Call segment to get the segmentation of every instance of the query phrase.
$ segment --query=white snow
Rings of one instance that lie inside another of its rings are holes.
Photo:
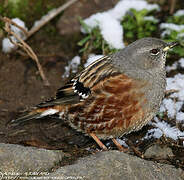
[[[85,68],[89,65],[93,63],[95,61],[103,57],[105,55],[100,55],[90,54],[88,57],[88,58],[85,64],[84,65]]]
[[[181,59],[177,62],[179,62],[179,66],[182,68],[184,68],[184,58],[179,58]]]
[[[166,98],[163,101],[160,108],[160,112],[167,112],[168,117],[172,119],[176,119],[176,121],[180,122],[184,121],[184,112],[181,111],[181,109],[184,103],[184,74],[177,73],[174,77],[169,77],[166,79],[167,83],[166,90],[176,90],[177,92],[172,93]],[[167,72],[168,72],[172,70],[176,70],[178,68],[176,67],[184,68],[184,58],[181,58],[171,66],[167,66],[166,68]]]
[[[167,35],[170,35],[172,31],[177,31],[178,33],[176,38],[180,40],[180,39],[184,37],[184,32],[183,34],[184,29],[184,25],[182,24],[183,25],[179,25],[171,23],[161,23],[160,25],[160,29],[164,29],[165,30],[161,33],[161,37],[163,38]]]
[[[112,48],[121,49],[125,47],[124,43],[123,42],[123,28],[120,22],[124,15],[132,8],[133,8],[139,11],[143,9],[152,10],[154,9],[159,10],[159,6],[155,4],[148,4],[146,1],[142,0],[122,0],[118,2],[115,7],[105,12],[99,13],[97,13],[84,20],[84,21],[91,29],[98,26],[100,29],[103,37],[110,46]],[[82,29],[82,32],[84,32],[84,29]]]
[[[171,23],[161,23],[160,26],[161,29],[168,29],[176,31],[179,31],[177,32],[184,30],[184,25],[179,25]]]
[[[161,23],[160,25],[160,29],[165,29],[161,34],[162,39],[164,36],[165,38],[165,36],[170,34],[172,30],[173,31],[177,31],[178,33],[177,38],[181,38],[184,37],[184,33],[182,32],[184,29],[184,25],[179,25],[171,23]]]
[[[124,48],[124,45],[122,39],[123,35],[123,31],[122,27],[120,23],[121,22],[117,20],[113,17],[107,12],[103,12],[105,13],[98,13],[91,16],[85,20],[84,21],[89,27],[94,28],[95,26],[99,26],[101,33],[103,37],[107,42],[110,46],[110,47],[119,49]]]
[[[5,53],[10,53],[11,51],[16,49],[17,47],[13,44],[11,42],[8,38],[4,38],[2,41],[2,51]],[[12,40],[15,41],[16,41],[14,37],[11,36]]]
[[[184,74],[179,73],[172,77],[169,77],[166,79],[167,83],[166,90],[176,90],[179,92],[172,93],[165,98],[164,98],[162,103],[160,107],[160,112],[166,112],[168,117],[169,118],[177,121],[175,122],[178,123],[183,123],[184,121],[184,113],[181,109],[184,104]],[[167,137],[171,138],[175,140],[179,138],[180,136],[184,136],[184,132],[182,132],[176,127],[171,127],[171,125],[167,122],[161,120],[161,117],[159,120],[156,116],[153,121],[155,122],[150,122],[149,124],[154,126],[157,127],[149,130],[148,131],[146,135],[143,139],[149,139],[152,137],[156,138],[160,138],[163,134]],[[174,70],[176,70],[178,66],[183,67],[184,67],[184,58],[180,58],[180,60],[174,63],[172,66],[166,67],[167,71]]]
[[[178,128],[174,127],[172,127],[167,123],[163,121],[159,121],[156,117],[155,120],[156,122],[152,124],[155,126],[160,129],[165,136],[173,139],[176,140],[180,137],[184,136],[184,132],[181,132]]]
[[[169,72],[173,70],[176,70],[178,65],[178,62],[173,63],[171,66],[166,66],[166,71]]]
[[[179,122],[184,122],[184,113],[182,112],[178,112],[176,116],[176,120]]]
[[[166,111],[167,111],[167,113],[168,117],[173,118],[174,118],[174,117],[176,114],[176,110],[174,101],[171,99],[166,99],[166,97],[163,101],[161,106],[160,109],[161,112]]]
[[[182,106],[184,103],[184,75],[179,73],[172,77],[167,78],[167,83],[166,90],[175,90],[179,92],[170,93],[169,97],[165,98],[162,103],[160,108],[160,112],[167,112],[168,117],[172,119],[175,119],[179,122],[184,121],[184,113],[182,112],[181,111]],[[183,62],[183,59],[180,61],[178,62]]]
[[[68,66],[65,66],[65,73],[61,76],[64,78],[69,77],[70,73],[70,72],[75,73],[78,71],[78,66],[79,66],[81,62],[80,59],[82,59],[78,56],[76,56],[69,62]]]
[[[21,37],[21,38],[25,37],[25,34],[17,27],[13,25],[10,25],[11,30]],[[25,25],[24,21],[23,21],[18,18],[13,18],[12,21],[14,22],[21,27],[23,27],[26,31],[27,29],[27,27]]]
[[[164,121],[157,120],[159,119],[155,117],[154,120],[156,122],[151,123],[152,125],[156,127],[157,128],[149,129],[147,133],[143,139],[149,139],[153,137],[157,139],[161,137],[162,135],[166,135],[165,136],[173,139],[176,140],[179,138],[184,136],[184,132],[181,132],[178,128],[174,127],[172,127],[167,123]]]
[[[166,66],[166,71],[169,72],[173,70],[176,70],[179,65],[180,68],[184,68],[184,58],[180,58],[179,60],[175,62],[170,66]]]
[[[146,10],[150,11],[154,9],[156,10],[160,10],[159,6],[156,4],[148,4],[146,1],[142,0],[123,0],[119,1],[113,9],[109,10],[109,12],[111,15],[113,17],[118,20],[121,20],[124,15],[125,17],[125,15],[130,9],[134,9],[138,11],[140,11],[144,9],[148,9]]]
[[[116,138],[116,139],[123,147],[128,148],[128,144],[127,146],[126,141],[127,140],[123,139]]]
[[[184,9],[183,9],[176,11],[177,12],[173,15],[176,16],[184,16]]]
[[[4,53],[8,53],[17,48],[14,44],[12,44],[8,38],[4,38],[2,41],[2,50]],[[22,39],[24,40],[26,37],[26,36],[20,29],[13,25],[10,25],[11,30],[18,36]],[[18,25],[22,27],[26,30],[27,30],[27,27],[26,27],[24,22],[18,18],[13,18],[12,21],[16,23]],[[13,40],[11,41],[18,42],[18,40],[14,37],[12,35],[10,38]]]
[[[146,16],[145,15],[144,20],[148,21],[152,21],[156,23],[160,21],[159,20],[152,16]]]
[[[178,92],[172,93],[170,96],[170,98],[177,98],[177,101],[184,101],[184,74],[181,74],[179,73],[177,74],[173,77],[171,77],[167,78],[167,85],[166,90],[170,90],[174,89],[179,91]]]
[[[149,139],[153,137],[157,139],[158,139],[163,135],[163,131],[162,133],[161,129],[157,128],[155,128],[148,130],[148,131],[144,138],[142,139]]]
[[[58,110],[54,109],[50,109],[46,110],[39,116],[42,117],[55,114],[55,113],[60,112]]]

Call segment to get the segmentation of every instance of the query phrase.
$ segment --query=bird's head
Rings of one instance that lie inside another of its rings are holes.
[[[123,57],[123,58],[117,58],[119,62],[118,65],[121,66],[126,66],[124,63],[127,62],[129,67],[127,68],[132,68],[130,67],[140,70],[160,69],[164,69],[165,68],[165,64],[167,51],[179,43],[174,42],[168,43],[167,43],[160,39],[154,38],[143,38],[141,39],[136,41],[132,43],[122,50],[120,51],[119,55]],[[122,64],[121,61],[123,59],[123,63]]]

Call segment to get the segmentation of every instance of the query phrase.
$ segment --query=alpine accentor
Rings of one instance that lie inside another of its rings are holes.
[[[12,121],[14,123],[22,122],[33,119],[41,118],[55,114],[59,114],[60,118],[67,121],[71,127],[93,137],[100,147],[106,150],[107,149],[98,138],[103,139],[112,138],[113,142],[117,145],[118,149],[122,149],[121,145],[114,138],[123,136],[125,134],[138,130],[154,117],[160,106],[164,94],[166,83],[166,78],[165,63],[167,50],[176,45],[176,43],[166,43],[160,39],[152,38],[144,38],[136,41],[113,55],[105,56],[97,60],[81,72],[63,87],[58,90],[55,98],[42,103],[36,106],[35,109],[24,116]]]

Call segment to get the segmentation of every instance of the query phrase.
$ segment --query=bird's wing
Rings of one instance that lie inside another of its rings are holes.
[[[58,90],[55,97],[42,103],[37,105],[33,110],[27,113],[23,116],[17,119],[11,121],[11,123],[17,125],[23,122],[30,121],[28,120],[36,119],[49,115],[55,114],[59,112],[64,106],[74,104],[81,103],[79,102],[84,101],[90,97],[93,92],[93,87],[101,81],[105,80],[104,79],[117,74],[119,73],[110,63],[110,56],[105,56],[97,60],[86,68],[68,83],[64,86],[59,89]]]
[[[39,108],[47,107],[51,106],[60,105],[75,104],[88,98],[91,94],[91,89],[99,82],[103,80],[109,76],[119,74],[118,70],[113,67],[110,63],[110,56],[105,56],[101,58],[100,58],[90,65],[80,73],[68,83],[64,86],[59,89],[58,90],[55,97],[49,100],[38,105],[36,106]]]

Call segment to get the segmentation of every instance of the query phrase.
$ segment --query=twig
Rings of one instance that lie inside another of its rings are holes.
[[[46,16],[43,20],[44,21],[42,21],[37,25],[39,26],[36,26],[32,27],[30,31],[28,33],[27,39],[28,38],[36,32],[42,27],[46,24],[52,19],[55,17],[67,8],[74,3],[78,1],[79,0],[71,0],[67,2],[61,6],[51,13]]]
[[[178,92],[180,90],[173,89],[169,89],[171,90],[166,90],[165,93],[166,96],[170,95],[170,94]]]
[[[20,26],[10,19],[6,17],[0,17],[1,20],[6,23],[8,22],[8,23],[13,25],[17,27],[22,31],[23,31],[23,32],[27,37],[28,35],[28,34],[27,30]]]
[[[8,22],[13,25],[17,27],[23,31],[26,36],[24,40],[26,40],[32,35],[36,32],[42,27],[55,17],[63,11],[73,4],[79,0],[70,0],[58,8],[53,11],[52,13],[48,13],[48,14],[44,16],[46,17],[42,20],[40,22],[37,26],[32,27],[30,31],[27,32],[25,29],[18,25],[14,22],[10,20],[10,19],[6,17],[1,17],[0,15],[0,19],[6,23],[7,22]]]
[[[36,63],[41,76],[44,82],[44,85],[48,86],[50,85],[47,79],[48,78],[46,78],[40,63],[39,62],[39,61],[36,55],[30,46],[21,39],[15,32],[11,31],[10,27],[10,23],[12,22],[10,19],[6,18],[4,18],[5,24],[5,28],[4,28],[7,33],[8,33],[8,37],[11,42],[15,45],[20,47],[26,51],[26,52]],[[18,41],[18,42],[13,41],[11,37],[10,36],[10,35],[14,36]],[[16,24],[15,22],[14,24]],[[9,21],[6,21],[7,20]]]

